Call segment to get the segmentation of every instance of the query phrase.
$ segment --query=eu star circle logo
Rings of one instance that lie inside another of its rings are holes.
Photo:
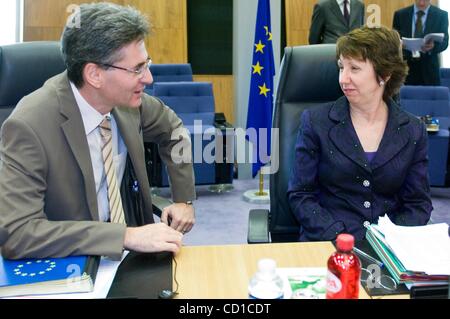
[[[16,276],[25,277],[34,277],[39,275],[41,276],[52,271],[56,266],[56,262],[49,260],[37,260],[35,261],[29,261],[25,263],[20,264],[14,269],[14,273]]]

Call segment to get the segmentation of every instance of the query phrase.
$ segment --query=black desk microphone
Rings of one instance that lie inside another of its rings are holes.
[[[161,299],[171,299],[173,298],[175,294],[176,293],[171,290],[166,289],[159,291],[158,298]]]
[[[0,227],[0,246],[1,246],[5,243],[9,236],[8,232],[2,227]]]

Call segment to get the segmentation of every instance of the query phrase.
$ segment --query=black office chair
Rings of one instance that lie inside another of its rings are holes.
[[[184,127],[190,132],[192,144],[192,159],[196,159],[194,152],[208,152],[208,148],[212,145],[216,148],[222,147],[221,151],[215,148],[213,156],[217,154],[218,159],[213,162],[207,161],[202,157],[193,163],[195,179],[195,185],[210,185],[219,188],[232,188],[234,161],[228,159],[227,155],[234,146],[234,128],[223,118],[222,122],[218,121],[218,117],[215,111],[215,106],[212,83],[208,82],[160,82],[154,84],[153,91],[154,96],[160,99],[176,113],[183,122]],[[169,187],[169,178],[165,165],[162,161],[153,143],[145,143],[147,163],[152,163],[146,170],[150,173],[149,178],[153,187]],[[194,125],[196,121],[202,124]]]
[[[65,66],[63,61],[59,42],[53,41],[39,41],[35,42],[27,42],[9,45],[0,46],[0,126],[10,114],[20,99],[42,86],[47,79],[65,70]]]
[[[145,87],[144,92],[150,95],[153,95],[153,87],[154,83],[167,82],[193,82],[193,74],[191,64],[187,63],[171,63],[169,64],[151,64],[150,69],[153,79],[153,83]]]
[[[273,128],[279,129],[279,170],[274,174],[270,176],[270,211],[258,209],[250,211],[248,231],[248,243],[287,242],[297,241],[299,236],[299,225],[289,206],[287,195],[287,189],[295,154],[295,144],[299,128],[301,113],[308,108],[338,99],[342,94],[338,81],[339,73],[336,61],[336,49],[334,44],[322,44],[318,45],[291,47],[286,48],[280,71],[280,75],[274,110]]]

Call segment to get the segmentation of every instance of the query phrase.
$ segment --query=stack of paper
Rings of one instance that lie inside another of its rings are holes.
[[[403,282],[407,283],[445,281],[449,280],[450,272],[450,239],[448,231],[449,225],[444,223],[422,226],[398,226],[392,223],[389,218],[387,216],[379,218],[378,225],[373,224],[367,227],[366,237],[371,245],[382,260],[393,277],[398,283]]]
[[[405,49],[410,51],[413,52],[417,52],[421,50],[422,46],[432,41],[437,42],[442,42],[444,38],[444,33],[429,33],[431,34],[427,34],[424,38],[402,38],[402,41]]]

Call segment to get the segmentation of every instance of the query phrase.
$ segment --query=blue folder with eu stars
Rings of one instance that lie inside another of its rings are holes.
[[[11,260],[5,259],[0,256],[0,297],[5,297],[48,294],[91,292],[93,289],[100,258],[91,256],[73,256],[62,258],[27,259]]]

